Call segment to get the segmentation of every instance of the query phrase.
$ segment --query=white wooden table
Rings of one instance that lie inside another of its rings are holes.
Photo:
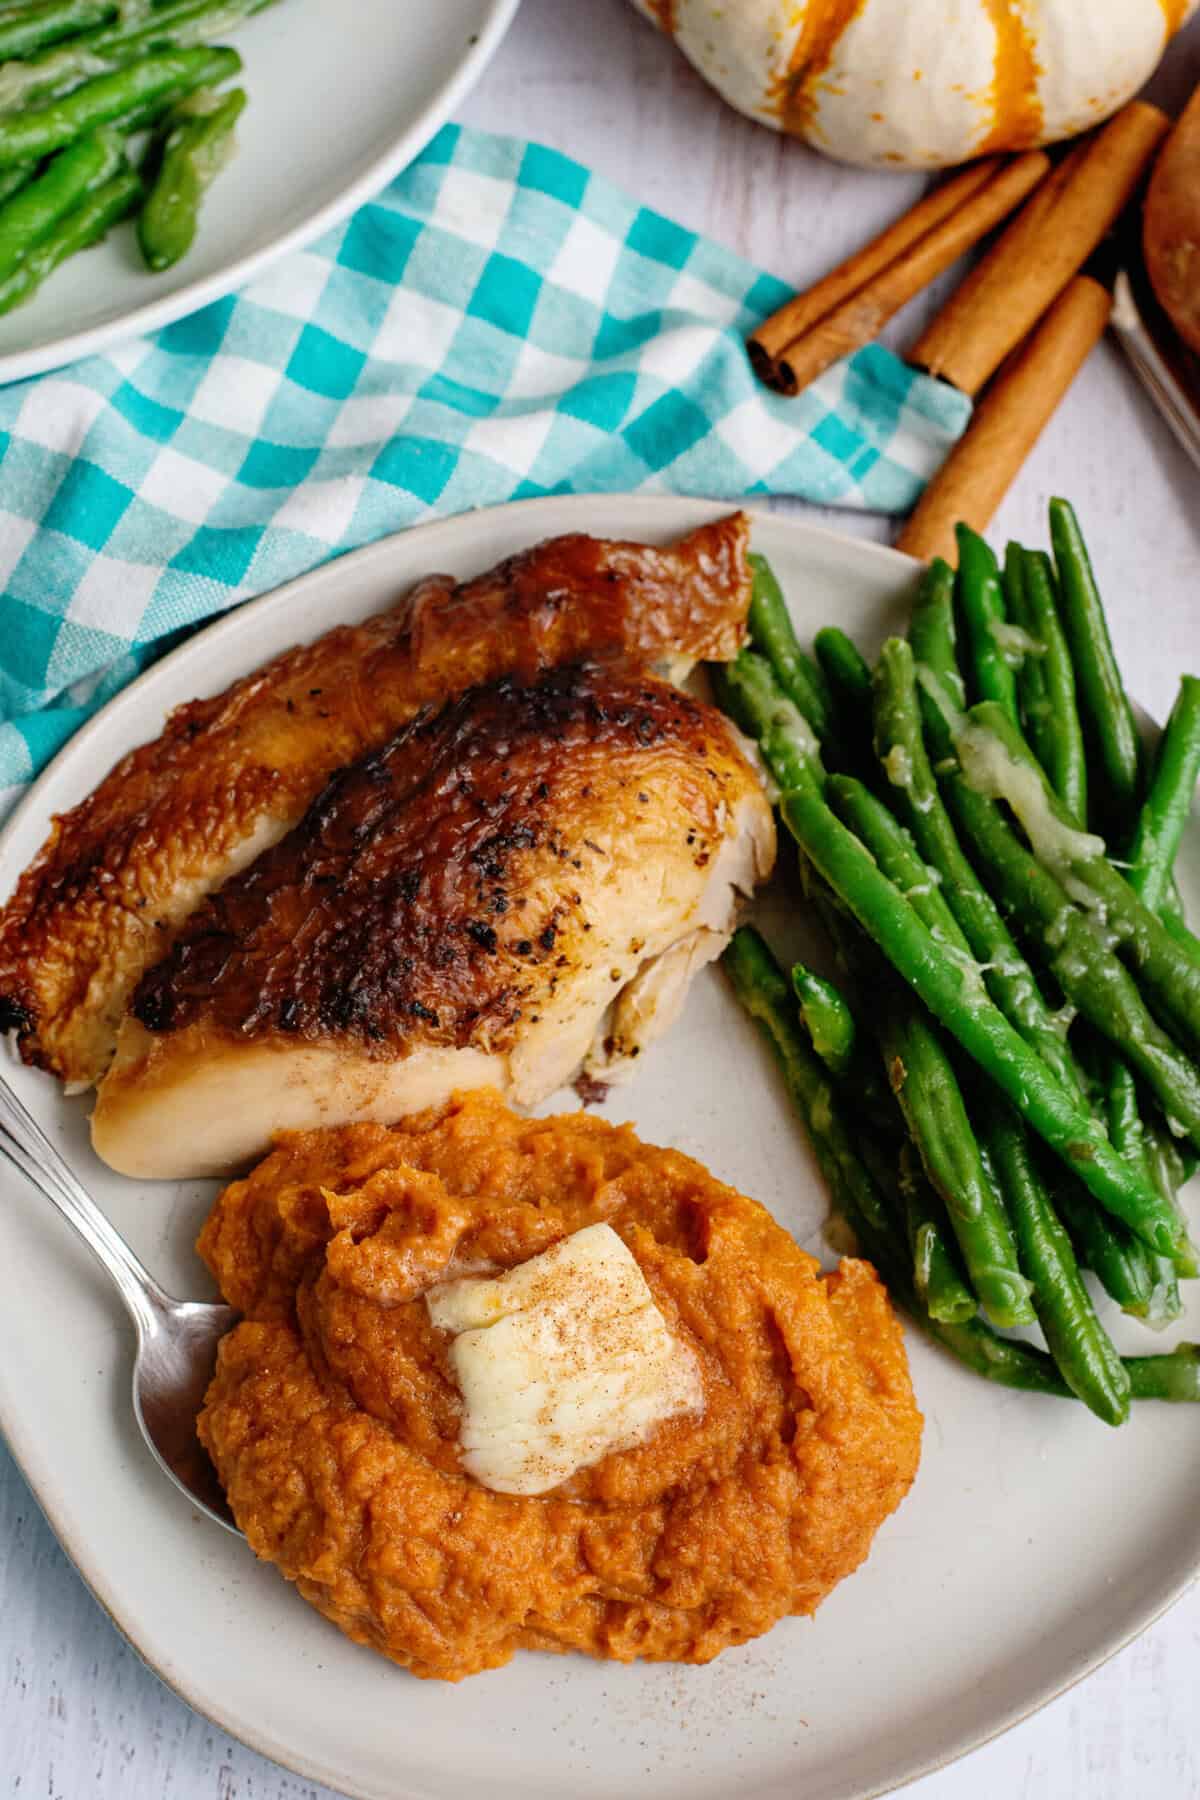
[[[512,34],[462,115],[477,126],[537,136],[586,162],[653,205],[797,282],[810,279],[903,207],[916,182],[843,170],[738,119],[718,102],[621,0],[526,0]],[[0,1798],[60,1800],[119,1794],[123,1800],[307,1800],[328,1793],[284,1772],[227,1738],[164,1689],[116,1634],[59,1549],[8,1454],[0,1445]],[[1161,717],[1180,669],[1200,667],[1200,483],[1109,346],[1090,361],[1005,503],[994,532],[1041,542],[1047,495],[1063,491],[1075,500],[1103,569],[1118,651],[1135,695]],[[964,1800],[999,1794],[1017,1800],[1190,1800],[1200,1797],[1200,1590],[1196,1590],[1097,1675],[1003,1738],[908,1790],[914,1800]],[[1200,78],[1199,19],[1173,49],[1151,92],[1173,106]],[[838,527],[883,539],[894,529],[888,522],[830,513]],[[899,321],[898,340],[913,332],[921,303]]]

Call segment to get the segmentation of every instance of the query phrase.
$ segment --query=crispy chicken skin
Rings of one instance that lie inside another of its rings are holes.
[[[314,643],[288,651],[221,694],[176,708],[158,738],[127,755],[80,806],[55,820],[50,837],[0,915],[0,1030],[16,1030],[22,1057],[77,1086],[97,1081],[111,1058],[119,1022],[142,973],[157,962],[197,904],[293,828],[334,770],[392,737],[421,708],[513,671],[530,680],[541,668],[617,651],[677,677],[698,660],[729,660],[741,645],[749,599],[748,520],[733,514],[664,549],[573,535],[548,541],[461,585],[438,575],[423,581],[393,609],[358,626],[340,626]]]
[[[584,1066],[595,1075],[630,1062],[669,1019],[695,966],[720,952],[742,895],[769,872],[775,848],[769,804],[731,726],[716,710],[622,661],[561,666],[528,683],[507,676],[419,718],[387,745],[337,773],[292,833],[200,905],[137,989],[92,1121],[96,1151],[118,1171],[149,1178],[226,1173],[264,1151],[272,1130],[396,1118],[442,1100],[451,1090],[493,1086],[518,1105],[536,1104]]]

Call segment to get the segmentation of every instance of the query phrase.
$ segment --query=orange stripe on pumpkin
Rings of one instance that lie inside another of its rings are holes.
[[[1043,113],[1037,90],[1039,70],[1034,39],[1020,10],[1020,0],[984,0],[996,33],[996,42],[990,100],[992,127],[973,154],[985,155],[996,149],[1014,150],[1036,145],[1042,133]]]
[[[1171,36],[1180,28],[1187,10],[1188,0],[1159,0],[1166,23],[1167,35]]]
[[[784,130],[800,135],[809,126],[816,105],[815,84],[828,68],[840,37],[865,4],[865,0],[807,0],[799,33],[786,70],[774,80],[768,93],[768,103],[777,114]]]

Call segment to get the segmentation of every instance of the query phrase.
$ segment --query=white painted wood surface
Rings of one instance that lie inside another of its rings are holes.
[[[843,170],[738,119],[718,102],[622,0],[526,0],[506,46],[462,114],[472,124],[541,138],[586,162],[652,204],[799,284],[812,278],[903,207],[915,181]],[[0,1445],[0,1800],[72,1800],[120,1794],[122,1800],[315,1800],[329,1794],[248,1752],[191,1712],[148,1673],[92,1600],[59,1549],[8,1454]],[[1039,541],[1047,495],[1064,491],[1076,501],[1102,567],[1119,653],[1136,695],[1161,717],[1180,669],[1200,667],[1200,479],[1179,453],[1110,346],[1090,361],[1006,502],[993,529]],[[1018,1800],[1193,1800],[1200,1798],[1200,1590],[1194,1589],[1166,1616],[1098,1674],[1001,1739],[908,1790],[914,1800],[973,1800],[978,1794]],[[1173,106],[1200,78],[1199,20],[1174,47],[1151,92]],[[891,523],[830,513],[829,522],[879,538],[890,536]],[[893,335],[902,343],[923,309],[917,302]],[[1179,1429],[1198,1429],[1189,1413]]]

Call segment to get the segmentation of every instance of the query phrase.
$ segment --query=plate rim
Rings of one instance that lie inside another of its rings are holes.
[[[448,81],[435,92],[401,135],[334,198],[305,219],[222,269],[100,324],[63,334],[27,349],[0,354],[0,387],[65,367],[108,348],[162,328],[239,289],[277,259],[314,241],[377,193],[418,156],[478,79],[501,44],[521,0],[482,0],[487,9],[485,21]]]
[[[246,622],[292,605],[298,593],[328,580],[335,569],[388,561],[399,543],[437,546],[440,539],[486,529],[487,521],[535,513],[551,525],[538,527],[540,537],[571,529],[589,530],[586,515],[596,504],[618,506],[630,519],[630,537],[640,536],[639,517],[648,536],[668,537],[730,512],[741,511],[786,535],[829,547],[915,580],[924,564],[901,551],[765,505],[669,495],[574,494],[531,498],[423,522],[321,564],[294,579],[219,616],[120,690],[62,746],[0,827],[0,860],[27,813],[36,809],[61,760],[84,749],[115,712],[133,706],[160,675],[194,653],[199,641],[209,645],[247,629]],[[189,1678],[166,1657],[149,1654],[121,1614],[118,1596],[109,1592],[103,1571],[88,1562],[84,1537],[60,1526],[55,1501],[35,1482],[36,1448],[11,1420],[0,1417],[0,1427],[22,1476],[66,1556],[106,1616],[142,1663],[203,1719],[277,1765],[354,1800],[380,1800],[379,1789],[343,1785],[346,1776],[317,1758],[279,1742],[257,1720],[224,1714],[193,1694]],[[913,1756],[884,1781],[848,1790],[844,1800],[875,1800],[948,1767],[1029,1719],[1098,1670],[1165,1614],[1200,1579],[1200,1536],[1180,1567],[1159,1582],[1128,1616],[1033,1697],[1012,1702],[986,1729],[966,1725],[930,1754]],[[397,1800],[415,1790],[396,1790]]]

